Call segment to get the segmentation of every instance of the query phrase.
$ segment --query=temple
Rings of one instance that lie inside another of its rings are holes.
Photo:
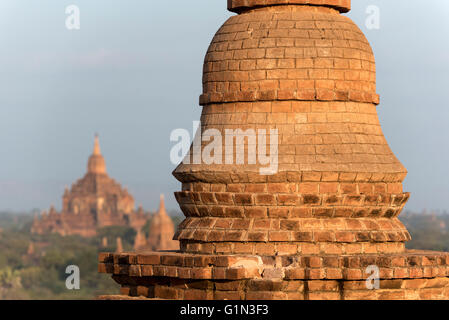
[[[278,171],[270,175],[260,174],[261,164],[218,163],[206,164],[185,161],[176,168],[174,175],[182,184],[182,191],[176,192],[176,198],[186,218],[180,225],[174,238],[180,241],[180,251],[143,253],[102,253],[99,257],[99,272],[112,274],[113,279],[122,286],[122,296],[141,296],[160,299],[215,299],[219,300],[288,299],[292,300],[325,299],[345,300],[362,299],[449,299],[449,257],[448,253],[406,250],[405,243],[411,239],[410,234],[398,218],[410,195],[402,190],[407,171],[390,149],[381,129],[376,108],[380,101],[376,89],[376,67],[372,48],[361,31],[352,20],[341,14],[350,10],[351,0],[228,0],[228,9],[236,14],[228,19],[218,31],[210,44],[204,63],[201,126],[202,131],[213,129],[223,133],[228,129],[278,131],[277,140],[278,154]],[[250,150],[249,139],[236,139],[236,149]],[[199,151],[194,145],[188,157]]]
[[[89,158],[87,168],[87,172],[84,177],[73,184],[70,190],[66,188],[62,201],[62,212],[57,212],[52,205],[48,213],[44,211],[40,217],[35,217],[31,229],[32,233],[39,234],[57,233],[63,236],[72,235],[79,235],[85,237],[91,237],[96,235],[98,228],[113,226],[128,226],[133,228],[139,230],[144,226],[150,217],[150,214],[143,211],[141,207],[136,212],[133,197],[114,180],[107,175],[105,160],[101,153],[98,135],[95,137],[93,153]]]

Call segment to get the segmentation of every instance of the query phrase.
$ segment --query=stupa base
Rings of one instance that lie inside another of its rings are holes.
[[[189,254],[178,252],[151,252],[114,254],[110,253],[102,253],[99,257],[99,272],[112,274],[112,278],[121,285],[121,295],[131,297],[143,297],[155,299],[200,300],[358,300],[412,300],[449,299],[449,253],[410,250],[403,253],[366,255],[305,256],[301,255],[290,256],[222,255],[209,255]],[[379,289],[369,289],[367,281],[369,277],[373,278],[372,269],[368,266],[376,266],[379,273]]]

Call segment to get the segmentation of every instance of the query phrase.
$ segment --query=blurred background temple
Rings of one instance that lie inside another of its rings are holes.
[[[140,206],[136,211],[134,200],[126,188],[124,188],[107,174],[105,159],[101,152],[98,135],[95,135],[93,154],[88,158],[87,172],[84,176],[73,184],[70,190],[66,187],[62,200],[62,209],[59,213],[52,205],[48,212],[44,211],[39,218],[36,214],[31,229],[32,234],[44,235],[56,233],[62,236],[77,235],[84,237],[95,237],[101,228],[110,227],[130,227],[136,231],[133,248],[137,250],[175,250],[179,248],[178,241],[172,240],[175,227],[173,221],[166,212],[164,196],[161,194],[159,209],[156,213],[147,212]],[[122,239],[118,236],[115,240],[117,252],[123,251]],[[102,246],[106,247],[108,242],[105,236],[102,240]],[[147,226],[147,230],[142,230]]]

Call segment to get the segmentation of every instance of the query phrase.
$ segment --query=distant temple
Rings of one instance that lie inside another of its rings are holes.
[[[86,237],[96,236],[98,228],[110,226],[128,226],[133,228],[139,230],[144,226],[150,217],[141,207],[136,211],[133,197],[114,180],[108,176],[106,169],[105,160],[101,153],[98,136],[95,137],[93,154],[89,157],[87,171],[84,177],[73,184],[71,190],[66,188],[63,198],[63,207],[61,212],[57,212],[52,205],[48,213],[44,211],[40,218],[35,216],[31,231],[36,234],[40,234],[57,233],[63,236],[70,235],[78,235]]]
[[[149,228],[149,237],[145,239],[145,234],[139,229],[136,236],[134,245],[134,249],[138,251],[145,250],[151,250],[155,251],[162,250],[179,250],[179,241],[173,240],[173,236],[175,232],[174,224],[172,220],[168,215],[166,211],[165,206],[164,196],[161,194],[160,201],[160,206],[158,212],[152,217],[151,222]]]

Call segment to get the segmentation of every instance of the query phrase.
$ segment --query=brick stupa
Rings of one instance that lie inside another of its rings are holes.
[[[123,295],[168,299],[444,299],[449,297],[448,254],[405,250],[405,243],[411,237],[398,217],[409,197],[403,190],[402,184],[407,172],[391,151],[383,135],[376,110],[379,100],[376,90],[375,59],[370,45],[361,31],[350,19],[340,14],[350,10],[350,0],[228,0],[228,9],[236,13],[217,32],[206,55],[204,67],[201,126],[203,130],[214,128],[223,131],[228,128],[257,129],[277,129],[279,133],[279,171],[272,175],[260,175],[258,165],[229,165],[181,164],[173,173],[182,184],[182,191],[175,194],[185,217],[175,236],[182,246],[179,252],[132,253],[116,255],[110,253],[100,254],[99,271],[113,274],[113,279],[121,285]],[[368,266],[378,266],[381,288],[370,290],[366,280],[372,273]]]

